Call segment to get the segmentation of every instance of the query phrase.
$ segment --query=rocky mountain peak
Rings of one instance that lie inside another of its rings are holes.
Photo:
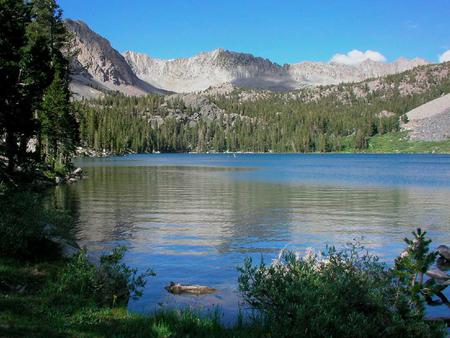
[[[66,20],[66,25],[68,29],[74,32],[76,44],[78,50],[77,59],[87,69],[94,79],[101,81],[103,83],[110,83],[117,86],[123,84],[132,85],[137,82],[133,72],[123,57],[112,48],[110,42],[93,31],[82,21]]]
[[[251,54],[232,51],[220,48],[198,54],[194,56],[167,60],[150,57],[146,54],[129,51],[121,54],[116,51],[107,40],[94,32],[82,21],[67,20],[67,27],[75,33],[76,41],[80,51],[77,58],[77,68],[82,70],[78,78],[86,79],[86,73],[99,85],[115,90],[119,90],[134,95],[147,92],[158,92],[157,88],[180,93],[201,91],[228,83],[237,86],[248,88],[281,91],[298,89],[305,86],[326,85],[361,81],[369,78],[380,77],[401,72],[428,63],[422,59],[414,59],[410,60],[402,58],[390,63],[367,60],[358,64],[350,65],[336,63],[308,62],[280,65],[265,58],[255,56]]]
[[[73,20],[67,19],[65,23],[68,30],[74,33],[75,46],[77,53],[76,58],[73,62],[73,67],[75,71],[73,77],[74,83],[76,87],[88,86],[99,89],[113,90],[117,90],[130,95],[140,95],[149,92],[156,92],[159,90],[150,86],[137,77],[123,56],[112,47],[109,41],[93,31],[83,22],[79,20]]]

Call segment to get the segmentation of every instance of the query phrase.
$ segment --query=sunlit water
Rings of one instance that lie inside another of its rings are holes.
[[[55,194],[57,202],[71,210],[76,220],[75,234],[80,243],[98,252],[120,244],[129,248],[126,258],[127,263],[140,269],[153,268],[158,275],[149,280],[143,298],[130,302],[129,309],[147,313],[161,308],[190,307],[207,310],[219,305],[225,322],[233,321],[239,308],[239,296],[237,292],[237,268],[248,255],[258,260],[263,257],[270,262],[283,247],[303,251],[309,247],[323,249],[326,244],[342,245],[356,238],[391,265],[404,246],[403,239],[419,226],[425,228],[433,239],[433,245],[450,244],[450,155],[296,155],[222,154],[212,155],[180,154],[168,155],[156,154],[94,159],[77,160],[75,164],[84,168],[88,177],[77,184],[57,187]],[[206,285],[219,289],[217,294],[201,296],[173,296],[163,288],[171,281]],[[434,315],[448,314],[449,308],[440,307],[431,309]]]

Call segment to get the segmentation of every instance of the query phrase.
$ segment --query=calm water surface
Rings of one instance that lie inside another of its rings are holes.
[[[303,251],[309,247],[323,249],[328,244],[342,245],[356,237],[362,237],[362,243],[390,264],[403,248],[402,239],[418,226],[427,228],[435,246],[450,243],[450,155],[350,155],[220,154],[214,155],[180,154],[168,155],[156,154],[77,160],[75,164],[84,168],[88,178],[74,185],[57,187],[55,193],[57,202],[73,211],[76,221],[75,234],[81,244],[98,253],[119,244],[130,248],[125,258],[128,263],[141,269],[152,267],[158,275],[150,280],[141,299],[130,303],[131,311],[149,312],[162,307],[183,307],[190,306],[207,310],[219,305],[223,312],[224,321],[231,321],[237,313],[239,298],[236,292],[237,280],[236,267],[248,256],[271,261],[283,247]],[[172,296],[162,288],[171,281],[209,285],[220,290],[217,294],[202,296]],[[433,308],[432,313],[438,315],[449,310],[444,308]]]

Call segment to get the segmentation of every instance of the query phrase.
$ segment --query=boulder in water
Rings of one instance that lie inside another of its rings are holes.
[[[79,253],[81,249],[76,242],[63,238],[64,237],[54,235],[49,237],[49,240],[54,243],[59,247],[61,255],[64,258],[70,258],[75,255]]]
[[[449,271],[450,269],[450,261],[449,261],[442,257],[438,257],[436,261],[436,267],[442,271]]]
[[[436,250],[440,256],[448,261],[450,261],[450,248],[448,246],[444,245],[440,245]]]
[[[443,271],[442,271],[439,269],[433,268],[429,270],[425,273],[430,277],[436,279],[446,280],[450,280],[450,275],[449,275]]]
[[[73,176],[76,176],[81,177],[83,173],[83,169],[81,168],[76,168],[72,173]]]

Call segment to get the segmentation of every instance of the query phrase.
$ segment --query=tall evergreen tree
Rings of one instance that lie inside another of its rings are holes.
[[[54,0],[0,0],[0,134],[0,153],[8,157],[8,171],[13,172],[16,166],[26,164],[38,160],[51,160],[51,164],[67,165],[77,139],[77,125],[70,102],[69,81],[69,63],[67,59],[68,43],[68,35],[61,18],[61,11]],[[27,144],[32,137],[37,137],[38,143],[37,156],[27,152]]]
[[[74,109],[72,105],[68,103],[70,99],[70,93],[68,85],[68,79],[61,76],[61,71],[58,66],[52,82],[45,92],[41,106],[39,110],[39,121],[40,125],[39,134],[41,153],[43,160],[47,163],[51,164],[54,168],[66,166],[70,160],[70,155],[74,152],[79,136],[77,122],[74,115]]]
[[[30,80],[28,76],[27,66],[24,57],[27,53],[26,47],[27,43],[26,33],[27,25],[31,21],[30,10],[30,5],[23,1],[11,0],[0,0],[0,126],[1,138],[5,140],[1,145],[0,151],[8,158],[8,171],[12,172],[19,160],[20,154],[20,149],[19,145],[26,143],[31,136],[34,126],[32,119],[32,99],[27,94]]]

